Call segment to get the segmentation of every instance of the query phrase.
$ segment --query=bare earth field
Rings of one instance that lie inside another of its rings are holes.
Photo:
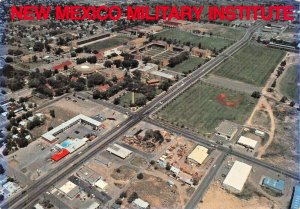
[[[262,159],[272,164],[282,167],[291,171],[296,171],[297,169],[296,163],[297,163],[299,156],[297,153],[297,149],[298,145],[296,139],[296,129],[295,125],[297,121],[297,116],[296,109],[287,106],[282,104],[273,102],[272,106],[273,108],[274,115],[276,119],[276,128],[274,138],[272,142],[266,151],[264,155],[262,155]]]
[[[215,183],[210,186],[210,187],[203,200],[203,203],[199,203],[197,209],[231,209],[235,208],[244,209],[268,209],[272,208],[273,204],[271,201],[264,197],[261,197],[255,196],[248,200],[244,200],[239,198],[234,195],[229,193],[225,190],[219,185],[219,184]]]
[[[129,188],[128,193],[129,194],[133,194],[131,193],[136,192],[140,198],[150,203],[152,209],[153,208],[180,208],[179,205],[178,195],[179,196],[176,186],[170,187],[167,182],[166,182],[162,179],[161,178],[150,175],[144,174],[144,179],[142,180],[137,180],[139,179],[133,180],[133,181]]]

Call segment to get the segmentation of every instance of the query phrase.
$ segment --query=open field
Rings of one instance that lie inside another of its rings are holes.
[[[289,99],[294,100],[296,96],[297,87],[298,77],[299,77],[298,72],[300,65],[292,65],[294,66],[290,66],[284,73],[284,75],[281,80],[279,85],[281,93],[289,98]]]
[[[286,169],[292,171],[297,172],[299,165],[299,154],[297,150],[298,145],[297,138],[297,113],[296,109],[277,103],[270,101],[273,109],[274,115],[276,119],[276,128],[273,141],[262,156],[263,160],[272,164]]]
[[[172,68],[170,67],[168,67],[168,69],[176,72],[185,73],[185,72],[187,73],[193,71],[193,69],[198,67],[199,64],[203,64],[204,63],[204,59],[196,57],[190,57],[190,58],[186,60]]]
[[[189,127],[193,130],[203,134],[209,132],[209,133],[213,132],[215,127],[217,127],[220,122],[224,120],[228,120],[239,123],[244,123],[250,114],[255,105],[256,101],[255,99],[246,94],[230,90],[199,82],[169,104],[160,111],[157,116],[161,119],[181,127]]]
[[[216,49],[217,51],[225,47],[225,48],[231,45],[234,42],[225,39],[213,37],[208,37],[198,36],[193,34],[189,32],[180,31],[175,29],[171,29],[162,32],[155,35],[157,38],[163,38],[175,40],[182,42],[180,43],[189,42],[197,46],[200,42],[202,47],[202,48],[211,50]]]
[[[204,24],[203,23],[202,28],[207,30],[208,34],[210,32],[212,32],[214,36],[218,36],[230,39],[233,39],[238,40],[242,38],[246,31],[246,29],[244,28],[235,28],[229,27],[213,24]]]
[[[280,61],[284,58],[285,52],[277,49],[269,48],[254,44],[250,44],[241,49],[241,50],[231,57],[224,63],[219,66],[213,73],[217,75],[241,81],[246,83],[253,84],[259,86],[263,86]]]
[[[239,198],[223,189],[216,181],[213,185],[211,185],[208,191],[203,200],[203,203],[199,203],[197,209],[220,209],[218,208],[227,209],[235,208],[248,209],[252,208],[267,209],[272,208],[273,205],[274,207],[274,203],[273,203],[265,197],[261,197],[256,194],[252,191],[251,195],[247,201],[243,199]]]
[[[127,37],[117,36],[116,37],[110,38],[106,40],[97,42],[87,46],[89,48],[92,50],[100,50],[112,48],[121,45],[129,40]]]

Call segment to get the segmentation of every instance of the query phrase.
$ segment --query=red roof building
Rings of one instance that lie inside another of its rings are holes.
[[[53,70],[63,70],[64,68],[64,66],[68,66],[68,68],[71,64],[72,66],[72,62],[68,60],[66,61],[65,61],[58,65],[52,67]]]
[[[100,92],[104,92],[108,90],[108,89],[111,87],[107,84],[103,85],[98,86],[98,88],[97,88]]]
[[[54,154],[51,158],[51,159],[55,161],[59,161],[60,160],[66,156],[70,153],[67,149],[62,149],[62,150]]]

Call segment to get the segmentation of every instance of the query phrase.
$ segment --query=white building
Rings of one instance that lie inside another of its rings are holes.
[[[107,148],[106,151],[110,152],[110,153],[115,155],[123,159],[124,159],[130,155],[133,152],[117,144],[113,144],[113,145]]]
[[[88,124],[89,125],[96,129],[97,129],[100,127],[101,123],[102,122],[100,122],[82,114],[80,114],[76,116],[58,126],[46,133],[42,135],[43,138],[51,142],[54,142],[52,141],[56,140],[56,136],[64,131],[78,123]]]
[[[101,190],[105,190],[107,187],[108,185],[109,184],[101,179],[99,179],[96,183],[95,181],[95,186],[101,189]]]
[[[239,144],[247,148],[255,149],[257,145],[258,142],[257,141],[244,136],[241,136],[237,142]]]
[[[223,182],[223,186],[227,189],[231,191],[236,193],[240,193],[243,189],[244,185],[245,184],[250,173],[252,169],[252,166],[251,166],[239,161],[235,161],[232,167]]]
[[[149,203],[139,198],[135,199],[133,202],[137,207],[141,209],[145,209],[150,208],[150,207]]]

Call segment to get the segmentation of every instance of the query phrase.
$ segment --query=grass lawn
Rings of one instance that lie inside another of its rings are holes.
[[[92,50],[100,50],[112,48],[121,45],[129,40],[129,38],[121,36],[117,36],[112,38],[111,38],[101,41],[97,42],[87,46],[89,48]]]
[[[179,127],[186,127],[201,134],[212,133],[222,120],[227,120],[243,124],[251,113],[257,101],[257,100],[246,94],[218,87],[201,82],[199,82],[174,100],[160,111],[158,112],[157,117],[161,120],[166,121]]]
[[[119,105],[126,108],[130,107],[130,106],[132,99],[132,92],[126,92],[125,94],[120,97],[120,103]],[[143,94],[139,93],[135,93],[135,101],[138,98],[142,97],[146,97]]]
[[[203,28],[207,29],[208,30],[207,33],[212,32],[214,36],[218,36],[230,39],[237,40],[241,39],[245,33],[246,31],[246,29],[244,28],[236,28],[228,27],[220,25],[214,24],[203,24]]]
[[[174,67],[168,67],[168,69],[174,71],[182,73],[186,72],[193,71],[194,68],[198,68],[196,67],[200,64],[203,64],[205,60],[201,58],[197,57],[191,57],[193,56],[189,57],[190,58],[186,60],[179,64]]]
[[[293,100],[295,99],[297,91],[297,83],[299,79],[297,78],[299,77],[298,70],[300,67],[300,65],[294,65],[290,67],[284,73],[284,75],[281,80],[279,86],[281,92],[290,99]]]
[[[213,37],[208,37],[198,36],[191,33],[190,32],[180,31],[176,29],[171,29],[164,31],[155,35],[155,37],[160,38],[158,37],[169,39],[180,41],[181,43],[188,42],[189,42],[197,46],[200,42],[202,46],[202,48],[211,50],[216,49],[217,51],[223,48],[223,47],[227,47],[231,45],[233,42],[225,39]]]
[[[270,75],[283,58],[286,52],[276,49],[266,47],[259,45],[253,44],[249,44],[243,48],[238,52],[231,57],[224,63],[219,66],[213,73],[219,76],[221,76],[251,84],[263,87]]]

